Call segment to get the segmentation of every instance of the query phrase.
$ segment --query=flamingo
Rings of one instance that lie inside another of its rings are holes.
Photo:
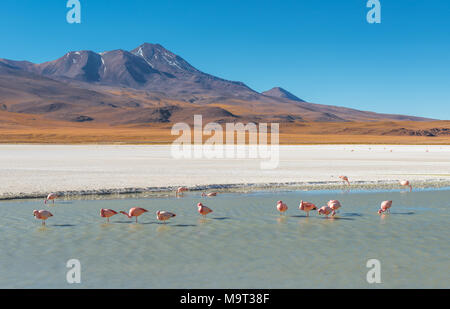
[[[53,216],[53,214],[46,210],[33,210],[33,214],[36,219],[38,219],[42,220],[42,225],[45,225],[45,220],[49,219],[48,218]]]
[[[392,205],[392,200],[388,200],[390,201],[384,201],[381,203],[380,210],[379,209],[378,214],[382,214],[384,212],[389,212],[390,214],[390,209]]]
[[[176,216],[176,214],[166,211],[158,211],[156,212],[157,216],[156,216],[158,220],[163,221],[164,223],[171,218]]]
[[[206,215],[213,212],[210,208],[206,206],[201,203],[197,203],[198,211],[203,217],[206,217]]]
[[[409,187],[411,193],[412,190],[412,187],[409,181],[407,180],[402,180],[404,181],[400,181],[400,185],[403,186]]]
[[[347,176],[338,176],[343,182],[348,184],[350,187],[350,183],[349,180]]]
[[[47,201],[52,200],[53,204],[55,203],[55,199],[59,197],[58,196],[56,193],[50,193],[45,200],[44,203],[47,204]]]
[[[287,205],[280,200],[281,201],[278,201],[276,206],[278,211],[281,213],[282,213],[286,212],[288,208]]]
[[[147,210],[142,208],[136,207],[132,208],[131,208],[127,214],[125,211],[120,211],[120,213],[125,215],[129,218],[135,217],[136,219],[136,224],[138,221],[138,217],[144,213],[149,211]]]
[[[177,196],[181,196],[184,194],[182,193],[188,191],[188,188],[186,187],[179,187],[176,191],[176,196],[179,197]]]
[[[326,206],[322,206],[318,211],[319,215],[323,215],[322,214],[326,216],[327,218],[329,214],[332,213],[333,210],[330,207]]]
[[[299,209],[306,212],[307,214],[308,217],[311,210],[317,210],[317,208],[315,204],[307,202],[304,202],[303,200],[300,202]]]
[[[109,217],[111,217],[119,213],[117,213],[117,212],[111,209],[106,209],[102,208],[100,211],[100,216],[106,218],[107,218],[107,222],[109,222]]]
[[[205,194],[203,191],[202,196],[203,197],[212,197],[217,196],[218,193],[216,192],[212,192]]]
[[[336,200],[330,200],[327,204],[328,207],[332,209],[333,213],[332,211],[332,215],[333,217],[336,213],[336,210],[340,208],[341,206],[340,202]]]

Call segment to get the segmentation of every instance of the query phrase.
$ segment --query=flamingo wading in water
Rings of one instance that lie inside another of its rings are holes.
[[[59,197],[58,196],[56,193],[50,193],[44,201],[45,204],[47,204],[47,201],[52,200],[53,204],[55,203],[55,199]]]
[[[409,181],[407,180],[402,180],[404,181],[400,181],[400,185],[402,186],[409,187],[411,193],[412,190],[412,187]]]
[[[322,206],[318,211],[319,215],[325,215],[327,218],[329,214],[333,212],[333,211],[330,207],[326,206]]]
[[[198,203],[197,205],[199,214],[200,214],[204,217],[206,217],[206,215],[213,212],[210,208],[206,206],[201,203]]]
[[[129,218],[135,217],[136,218],[135,220],[136,224],[138,221],[138,217],[147,212],[149,211],[143,208],[135,207],[133,208],[131,208],[127,214],[125,211],[120,211],[120,213],[125,215]]]
[[[378,214],[380,214],[384,212],[386,212],[390,213],[390,209],[392,205],[392,200],[388,200],[390,201],[384,201],[382,202],[379,210],[378,209]]]
[[[330,200],[327,204],[327,205],[331,210],[332,208],[332,215],[333,217],[336,213],[337,209],[339,209],[341,206],[340,202],[336,200]]]
[[[45,225],[45,220],[49,219],[48,218],[53,216],[53,214],[46,210],[35,210],[34,209],[33,214],[36,219],[38,219],[42,220],[42,225]]]
[[[186,187],[180,187],[176,190],[176,194],[177,198],[179,196],[183,196],[183,192],[189,191],[188,190],[188,188]]]
[[[345,184],[346,182],[349,187],[350,185],[350,184],[349,180],[347,176],[338,176]]]
[[[287,205],[280,200],[281,201],[278,201],[276,206],[278,211],[281,213],[283,213],[287,211],[288,209]]]
[[[104,218],[107,218],[107,222],[109,223],[109,218],[119,213],[117,213],[117,212],[111,209],[106,209],[102,208],[100,211],[100,216]]]
[[[303,200],[300,202],[299,209],[306,212],[307,214],[308,217],[311,210],[317,210],[317,208],[315,204],[307,202],[304,202]]]
[[[156,213],[157,217],[156,215],[157,220],[162,221],[163,221],[165,225],[165,221],[166,221],[173,217],[176,217],[176,214],[166,211],[157,211]]]

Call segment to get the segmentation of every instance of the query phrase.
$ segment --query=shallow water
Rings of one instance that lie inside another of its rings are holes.
[[[172,198],[100,200],[59,200],[55,206],[45,206],[41,200],[0,202],[0,288],[381,288],[450,288],[450,231],[450,190],[424,190],[410,193],[395,191],[350,192],[332,191],[261,192],[246,194],[223,194],[214,198],[199,198],[197,194],[189,194],[180,199]],[[327,219],[314,213],[308,218],[297,208],[300,199],[322,205],[330,199],[339,199],[343,205],[336,219]],[[114,216],[108,225],[99,215],[100,208],[124,210],[135,206],[147,208],[150,212],[139,217],[139,225],[122,215]],[[81,284],[68,284],[66,280],[66,262],[73,257],[81,261]],[[382,284],[370,284],[366,282],[367,259],[380,259]],[[156,222],[155,213],[158,209],[173,211],[178,215],[167,226]],[[48,209],[54,214],[44,229],[32,214],[33,209]],[[205,220],[200,217],[194,205],[201,200],[215,211]],[[376,212],[382,200],[394,200],[391,214],[380,217]],[[280,216],[275,209],[275,202],[281,199],[290,206],[286,216]]]

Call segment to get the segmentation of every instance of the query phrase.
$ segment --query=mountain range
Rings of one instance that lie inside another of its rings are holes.
[[[0,59],[0,113],[9,113],[39,115],[45,119],[55,119],[60,121],[104,123],[111,125],[140,124],[164,122],[192,121],[194,114],[202,114],[205,120],[220,122],[247,121],[259,122],[263,121],[292,122],[318,121],[331,122],[395,120],[424,121],[429,119],[413,116],[382,114],[335,106],[311,103],[299,98],[281,87],[275,87],[267,91],[259,93],[241,82],[226,80],[200,71],[183,59],[158,44],[145,43],[130,51],[122,50],[115,50],[98,53],[86,50],[70,52],[56,60],[37,64],[32,62]]]

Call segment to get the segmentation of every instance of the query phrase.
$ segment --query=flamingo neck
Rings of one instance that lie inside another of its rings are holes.
[[[120,211],[120,213],[125,215],[129,218],[132,218],[132,216],[131,216],[127,213],[123,211]]]

